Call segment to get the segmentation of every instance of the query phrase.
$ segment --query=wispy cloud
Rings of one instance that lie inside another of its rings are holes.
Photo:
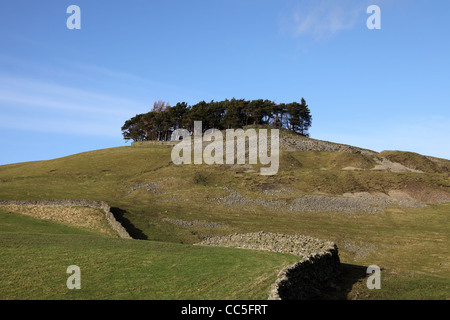
[[[354,28],[360,21],[365,21],[362,19],[365,13],[369,1],[339,0],[305,0],[286,10],[283,14],[281,25],[282,30],[291,34],[296,37],[304,36],[308,36],[315,39],[321,39],[330,37],[346,30]]]
[[[0,106],[5,107],[7,104],[15,106],[25,106],[36,109],[47,110],[51,109],[57,113],[82,113],[87,116],[98,115],[116,115],[123,116],[127,113],[122,109],[126,106],[137,107],[137,103],[129,100],[70,87],[62,85],[48,83],[38,79],[17,77],[9,75],[0,74]]]
[[[180,100],[186,101],[185,97],[201,95],[194,91],[171,84],[155,81],[149,78],[96,65],[61,59],[51,65],[9,56],[0,53],[0,109],[0,129],[45,133],[62,133],[83,136],[89,135],[93,137],[111,137],[121,139],[121,133],[120,128],[126,119],[140,113],[149,111],[152,102],[163,98],[174,103]]]
[[[0,128],[5,128],[23,131],[63,133],[82,135],[120,137],[120,127],[127,118],[136,114],[136,110],[143,109],[144,103],[128,99],[116,94],[107,92],[100,92],[94,89],[77,87],[64,83],[58,84],[39,77],[17,76],[9,73],[0,73]]]
[[[107,121],[96,121],[92,119],[85,119],[83,122],[82,119],[62,117],[47,117],[36,119],[38,118],[27,116],[16,116],[2,116],[0,119],[0,129],[10,129],[17,132],[24,131],[30,131],[36,133],[45,133],[60,134],[76,136],[98,137],[119,138],[120,136],[120,130],[118,130],[120,123],[113,123],[113,125]]]

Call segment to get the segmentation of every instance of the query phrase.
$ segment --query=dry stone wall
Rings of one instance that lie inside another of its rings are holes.
[[[121,224],[121,223],[116,220],[114,216],[110,210],[110,206],[106,202],[102,201],[88,200],[47,200],[25,201],[4,200],[0,200],[0,206],[16,205],[17,206],[62,206],[67,207],[74,206],[87,207],[102,210],[105,214],[106,219],[113,230],[117,232],[121,238],[132,239],[132,238]]]
[[[307,257],[296,263],[281,270],[275,283],[272,287],[269,296],[269,300],[306,300],[320,292],[322,287],[329,281],[333,279],[340,269],[340,260],[338,254],[338,250],[336,245],[322,252]]]
[[[288,235],[277,233],[268,233],[261,231],[262,232],[243,234],[234,234],[226,236],[209,238],[198,244],[201,245],[206,245],[270,251],[275,252],[282,252],[297,255],[303,258],[298,262],[284,268],[279,272],[278,277],[271,289],[269,296],[269,300],[305,300],[320,292],[320,289],[338,273],[340,268],[340,261],[336,244],[311,237],[300,235]]]

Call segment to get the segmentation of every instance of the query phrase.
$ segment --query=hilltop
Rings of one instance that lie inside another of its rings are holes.
[[[437,204],[450,200],[449,183],[450,161],[408,152],[394,151],[376,152],[362,148],[308,138],[300,135],[282,131],[280,138],[280,172],[273,176],[258,176],[260,165],[174,165],[171,160],[171,149],[174,143],[137,143],[130,146],[88,152],[53,160],[0,166],[0,200],[13,200],[83,199],[106,201],[116,210],[116,214],[122,222],[129,225],[134,236],[148,239],[192,243],[202,239],[200,234],[186,234],[185,230],[175,230],[169,219],[190,220],[189,217],[220,224],[230,218],[230,214],[240,210],[280,210],[290,214],[297,212],[379,212],[389,207],[410,208],[421,208],[429,204]]]
[[[339,248],[339,254],[348,278],[337,295],[352,298],[396,297],[407,294],[415,296],[416,292],[409,290],[419,283],[429,283],[439,289],[425,291],[432,296],[442,297],[450,268],[447,249],[449,229],[448,218],[450,195],[450,161],[409,152],[395,151],[378,152],[341,144],[307,138],[297,134],[282,131],[280,143],[280,170],[275,176],[262,176],[258,174],[260,165],[174,165],[171,161],[172,143],[152,142],[82,153],[54,160],[0,166],[0,200],[86,199],[106,201],[114,214],[133,238],[168,243],[195,244],[217,236],[265,231],[286,234],[300,234],[333,241]],[[386,284],[393,292],[366,292],[362,280],[365,276],[357,266],[365,266],[375,263],[386,269]]]

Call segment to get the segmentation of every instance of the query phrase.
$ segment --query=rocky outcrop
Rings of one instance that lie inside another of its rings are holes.
[[[343,144],[308,138],[300,135],[286,134],[282,134],[280,137],[280,149],[287,151],[310,151],[331,152],[335,152],[354,153],[366,155],[370,156],[374,156],[376,152],[369,150]]]
[[[274,197],[268,198],[248,199],[236,191],[227,187],[218,187],[230,193],[227,196],[219,198],[210,198],[207,200],[230,206],[250,206],[252,205],[265,207],[274,210],[293,212],[335,212],[350,213],[359,212],[373,214],[383,212],[384,208],[391,206],[396,206],[412,208],[422,208],[426,206],[405,193],[398,190],[391,190],[388,195],[378,192],[370,193],[366,192],[354,193],[346,193],[341,196],[317,195],[303,195],[299,196],[294,192],[287,190],[280,191],[285,195],[289,195],[296,198],[291,201],[276,198],[274,193],[270,193],[266,192],[265,195],[270,195]]]

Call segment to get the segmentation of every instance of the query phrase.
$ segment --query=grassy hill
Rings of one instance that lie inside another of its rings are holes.
[[[219,166],[193,165],[176,166],[171,161],[171,147],[164,145],[129,146],[88,152],[54,160],[0,166],[0,200],[76,199],[103,200],[111,206],[116,216],[133,237],[152,241],[128,241],[83,233],[78,229],[67,234],[55,227],[46,233],[45,246],[39,247],[38,232],[22,230],[17,222],[7,231],[1,229],[2,242],[8,248],[0,253],[3,264],[10,259],[1,269],[25,264],[12,258],[36,252],[49,264],[65,252],[73,252],[95,270],[99,261],[105,261],[102,265],[107,271],[94,280],[98,285],[109,276],[123,276],[132,270],[137,274],[124,297],[131,298],[263,298],[280,267],[292,260],[293,256],[279,256],[257,251],[253,258],[235,249],[191,247],[208,236],[261,231],[293,234],[297,233],[333,241],[338,245],[344,273],[332,297],[375,299],[417,298],[440,299],[449,297],[450,270],[449,235],[449,161],[399,151],[383,153],[363,152],[350,148],[342,152],[328,151],[329,145],[309,138],[305,143],[314,146],[306,150],[295,147],[305,145],[290,138],[288,148],[281,149],[279,174],[272,176],[259,176],[258,166],[242,165],[223,165]],[[223,269],[210,276],[219,279],[230,277],[211,286],[204,280],[205,291],[194,293],[191,284],[200,282],[195,271],[211,253],[211,266],[220,265],[219,261],[230,258],[230,264],[247,271],[261,264],[263,279],[256,279],[246,274],[250,289],[241,292],[233,274]],[[146,254],[155,263],[154,267],[163,272],[181,260],[192,264],[183,270],[186,283],[167,288],[161,283],[144,284]],[[373,263],[383,268],[383,290],[371,291],[364,287],[365,268]],[[114,298],[119,296],[99,290],[85,293],[87,298]],[[57,268],[65,280],[65,268],[73,262],[68,256]],[[18,297],[7,290],[0,289],[0,297]],[[130,258],[126,263],[106,265],[112,261],[121,261],[125,256]],[[13,279],[32,279],[20,274]],[[50,298],[60,297],[57,293],[43,296]],[[14,282],[7,277],[1,281]],[[97,261],[96,255],[105,256]]]

